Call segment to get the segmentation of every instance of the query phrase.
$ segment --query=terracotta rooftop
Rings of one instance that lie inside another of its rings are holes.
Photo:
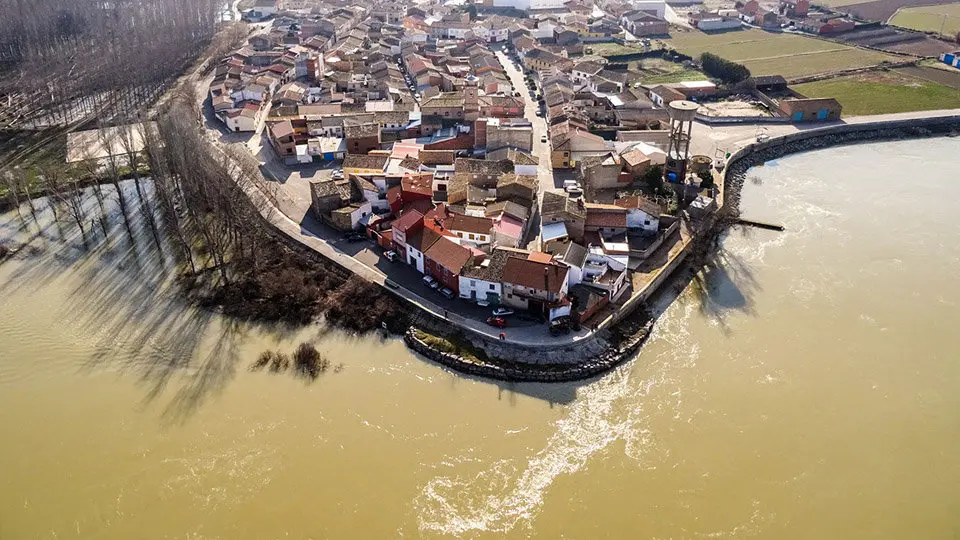
[[[472,252],[468,249],[444,237],[438,235],[438,239],[432,245],[424,254],[429,259],[458,276],[463,268],[472,256]]]
[[[559,293],[567,279],[568,267],[554,263],[544,263],[517,257],[510,257],[505,264],[502,276],[502,282],[518,285],[537,290],[547,291],[554,294]]]
[[[353,168],[360,169],[372,169],[382,171],[389,160],[389,156],[385,155],[374,155],[352,154],[347,154],[343,162],[343,169],[349,169]]]
[[[417,211],[411,211],[405,213],[398,219],[394,221],[392,227],[398,231],[405,232],[417,224],[422,222],[424,215]]]
[[[493,220],[489,218],[485,217],[468,216],[463,214],[453,213],[450,220],[445,224],[448,229],[470,233],[485,234],[489,234],[493,226]]]

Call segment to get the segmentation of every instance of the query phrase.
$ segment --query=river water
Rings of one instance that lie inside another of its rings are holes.
[[[960,532],[960,392],[960,278],[960,180],[960,139],[937,139],[852,146],[787,157],[752,170],[743,195],[744,215],[785,223],[786,233],[734,228],[724,239],[716,263],[668,306],[638,358],[599,380],[569,385],[512,385],[461,377],[413,356],[400,341],[353,337],[315,327],[294,329],[237,323],[183,306],[169,288],[169,266],[136,218],[130,232],[116,224],[106,244],[99,238],[85,251],[74,233],[65,243],[54,226],[20,233],[15,213],[0,225],[0,239],[34,234],[33,249],[0,266],[0,538],[386,538],[403,537],[680,538],[949,538]],[[302,341],[313,341],[338,368],[309,384],[287,373],[253,372],[248,367],[264,348],[291,350]]]

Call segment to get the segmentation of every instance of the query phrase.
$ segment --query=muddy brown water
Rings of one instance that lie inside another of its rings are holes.
[[[786,233],[736,228],[725,237],[717,261],[668,306],[638,358],[599,380],[564,385],[509,385],[462,377],[413,356],[398,340],[348,336],[319,327],[287,328],[240,323],[185,307],[169,288],[167,267],[136,219],[131,234],[116,224],[109,240],[85,252],[76,241],[62,242],[54,226],[18,233],[16,213],[0,222],[0,239],[34,237],[31,248],[0,267],[0,538],[375,538],[459,536],[469,538],[953,538],[960,530],[960,422],[960,331],[960,217],[960,139],[937,139],[845,147],[787,157],[750,171],[743,200],[744,216],[784,223]],[[309,384],[292,376],[247,369],[264,348],[290,350],[307,339],[343,368]]]

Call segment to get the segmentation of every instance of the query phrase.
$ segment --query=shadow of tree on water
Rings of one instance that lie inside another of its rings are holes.
[[[738,254],[723,248],[722,244],[709,256],[704,265],[691,279],[691,287],[699,302],[698,308],[703,316],[717,323],[724,335],[729,336],[733,334],[727,319],[731,311],[757,316],[754,306],[754,298],[762,289],[751,266]]]
[[[120,210],[116,191],[104,185],[107,229],[105,238],[101,228],[88,229],[86,247],[77,225],[62,216],[57,226],[45,200],[36,202],[39,211],[36,222],[25,210],[21,220],[15,211],[0,218],[0,241],[21,247],[15,269],[8,280],[0,285],[0,297],[22,287],[37,290],[68,276],[71,285],[62,298],[62,309],[67,322],[93,343],[95,352],[82,366],[80,370],[111,369],[135,375],[146,390],[143,402],[144,408],[169,395],[169,401],[162,406],[162,421],[172,423],[184,422],[210,398],[220,393],[235,376],[240,357],[239,349],[247,324],[187,305],[176,289],[175,276],[177,268],[170,250],[155,238],[132,181],[121,185],[127,203],[126,220]],[[91,194],[86,201],[86,209],[92,218],[101,210]],[[275,330],[284,332],[284,325],[277,325]]]

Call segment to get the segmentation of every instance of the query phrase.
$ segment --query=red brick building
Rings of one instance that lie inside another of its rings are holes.
[[[446,287],[459,294],[459,276],[462,270],[473,257],[472,251],[445,237],[440,237],[425,253],[425,272],[436,279]]]

